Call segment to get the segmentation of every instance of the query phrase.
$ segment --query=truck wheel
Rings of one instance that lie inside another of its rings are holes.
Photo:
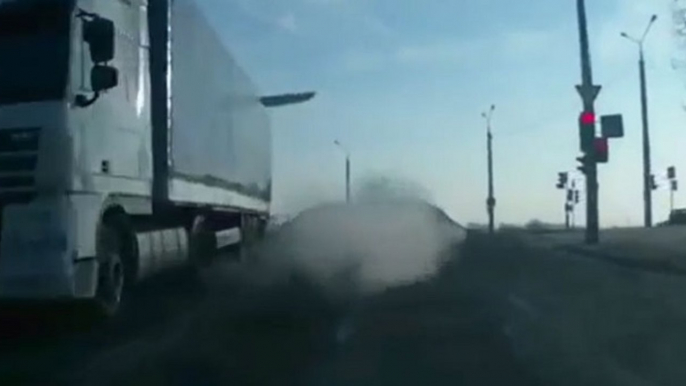
[[[190,265],[195,269],[205,268],[211,265],[216,255],[216,241],[208,219],[204,216],[197,216],[193,223],[190,234]]]
[[[96,294],[96,310],[102,317],[110,317],[115,315],[119,311],[124,293],[124,289],[126,284],[126,271],[122,257],[121,242],[120,244],[119,235],[112,227],[103,224],[101,231],[101,241],[99,261],[100,261],[98,282]]]
[[[243,226],[242,228],[243,238],[239,246],[237,246],[237,252],[238,260],[243,263],[252,264],[259,263],[259,244],[263,237],[262,230],[263,228],[260,219],[253,217],[248,217],[243,220]]]

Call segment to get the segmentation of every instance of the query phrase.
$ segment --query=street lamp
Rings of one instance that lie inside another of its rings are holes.
[[[650,139],[649,135],[648,104],[644,54],[644,42],[653,25],[657,19],[657,15],[653,15],[640,39],[635,38],[626,33],[622,32],[621,36],[638,45],[639,49],[639,70],[641,94],[642,124],[643,128],[642,132],[643,140],[643,175],[644,215],[644,222],[646,227],[652,227],[652,188],[650,180],[651,172]]]
[[[294,93],[274,95],[263,96],[259,98],[260,102],[263,106],[268,108],[275,107],[280,107],[294,104],[303,103],[308,101],[315,97],[316,93],[314,92],[305,92],[301,93]]]
[[[489,220],[489,233],[493,234],[495,229],[494,220],[494,213],[496,204],[496,200],[494,196],[493,169],[492,143],[493,135],[492,137],[491,123],[493,114],[495,110],[495,105],[491,105],[489,111],[482,113],[482,117],[486,120],[487,128],[487,147],[488,169],[488,188],[487,209]]]
[[[334,143],[337,147],[341,149],[345,155],[346,159],[345,168],[345,179],[346,199],[346,203],[350,203],[351,199],[350,188],[351,164],[350,159],[350,154],[347,150],[341,143],[341,142],[335,139]]]

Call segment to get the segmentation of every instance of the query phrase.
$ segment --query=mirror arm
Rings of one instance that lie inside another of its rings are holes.
[[[99,98],[100,97],[100,93],[99,92],[95,92],[92,97],[89,98],[82,94],[80,94],[76,95],[75,100],[75,104],[79,107],[85,108],[90,106],[96,102]]]
[[[94,13],[88,12],[80,8],[79,8],[77,12],[76,17],[84,19],[86,18],[95,19],[99,17],[98,14]]]

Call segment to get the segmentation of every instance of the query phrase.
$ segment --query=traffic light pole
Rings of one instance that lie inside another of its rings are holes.
[[[587,22],[585,4],[585,0],[577,0],[577,8],[580,39],[581,58],[582,84],[578,86],[578,90],[582,97],[584,112],[595,114],[594,103],[600,89],[600,87],[593,84],[591,61],[589,45]],[[598,184],[597,167],[592,148],[590,149],[585,149],[584,165],[586,180],[586,223],[585,240],[587,244],[597,244],[599,240],[598,190]]]

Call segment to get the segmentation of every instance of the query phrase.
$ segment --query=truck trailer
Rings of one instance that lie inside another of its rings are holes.
[[[262,236],[269,215],[271,196],[271,130],[265,106],[279,104],[279,97],[261,98],[247,75],[238,65],[193,0],[0,0],[0,301],[83,301],[104,315],[115,315],[132,286],[161,272],[175,268],[194,269],[209,265],[222,247],[240,250]]]

